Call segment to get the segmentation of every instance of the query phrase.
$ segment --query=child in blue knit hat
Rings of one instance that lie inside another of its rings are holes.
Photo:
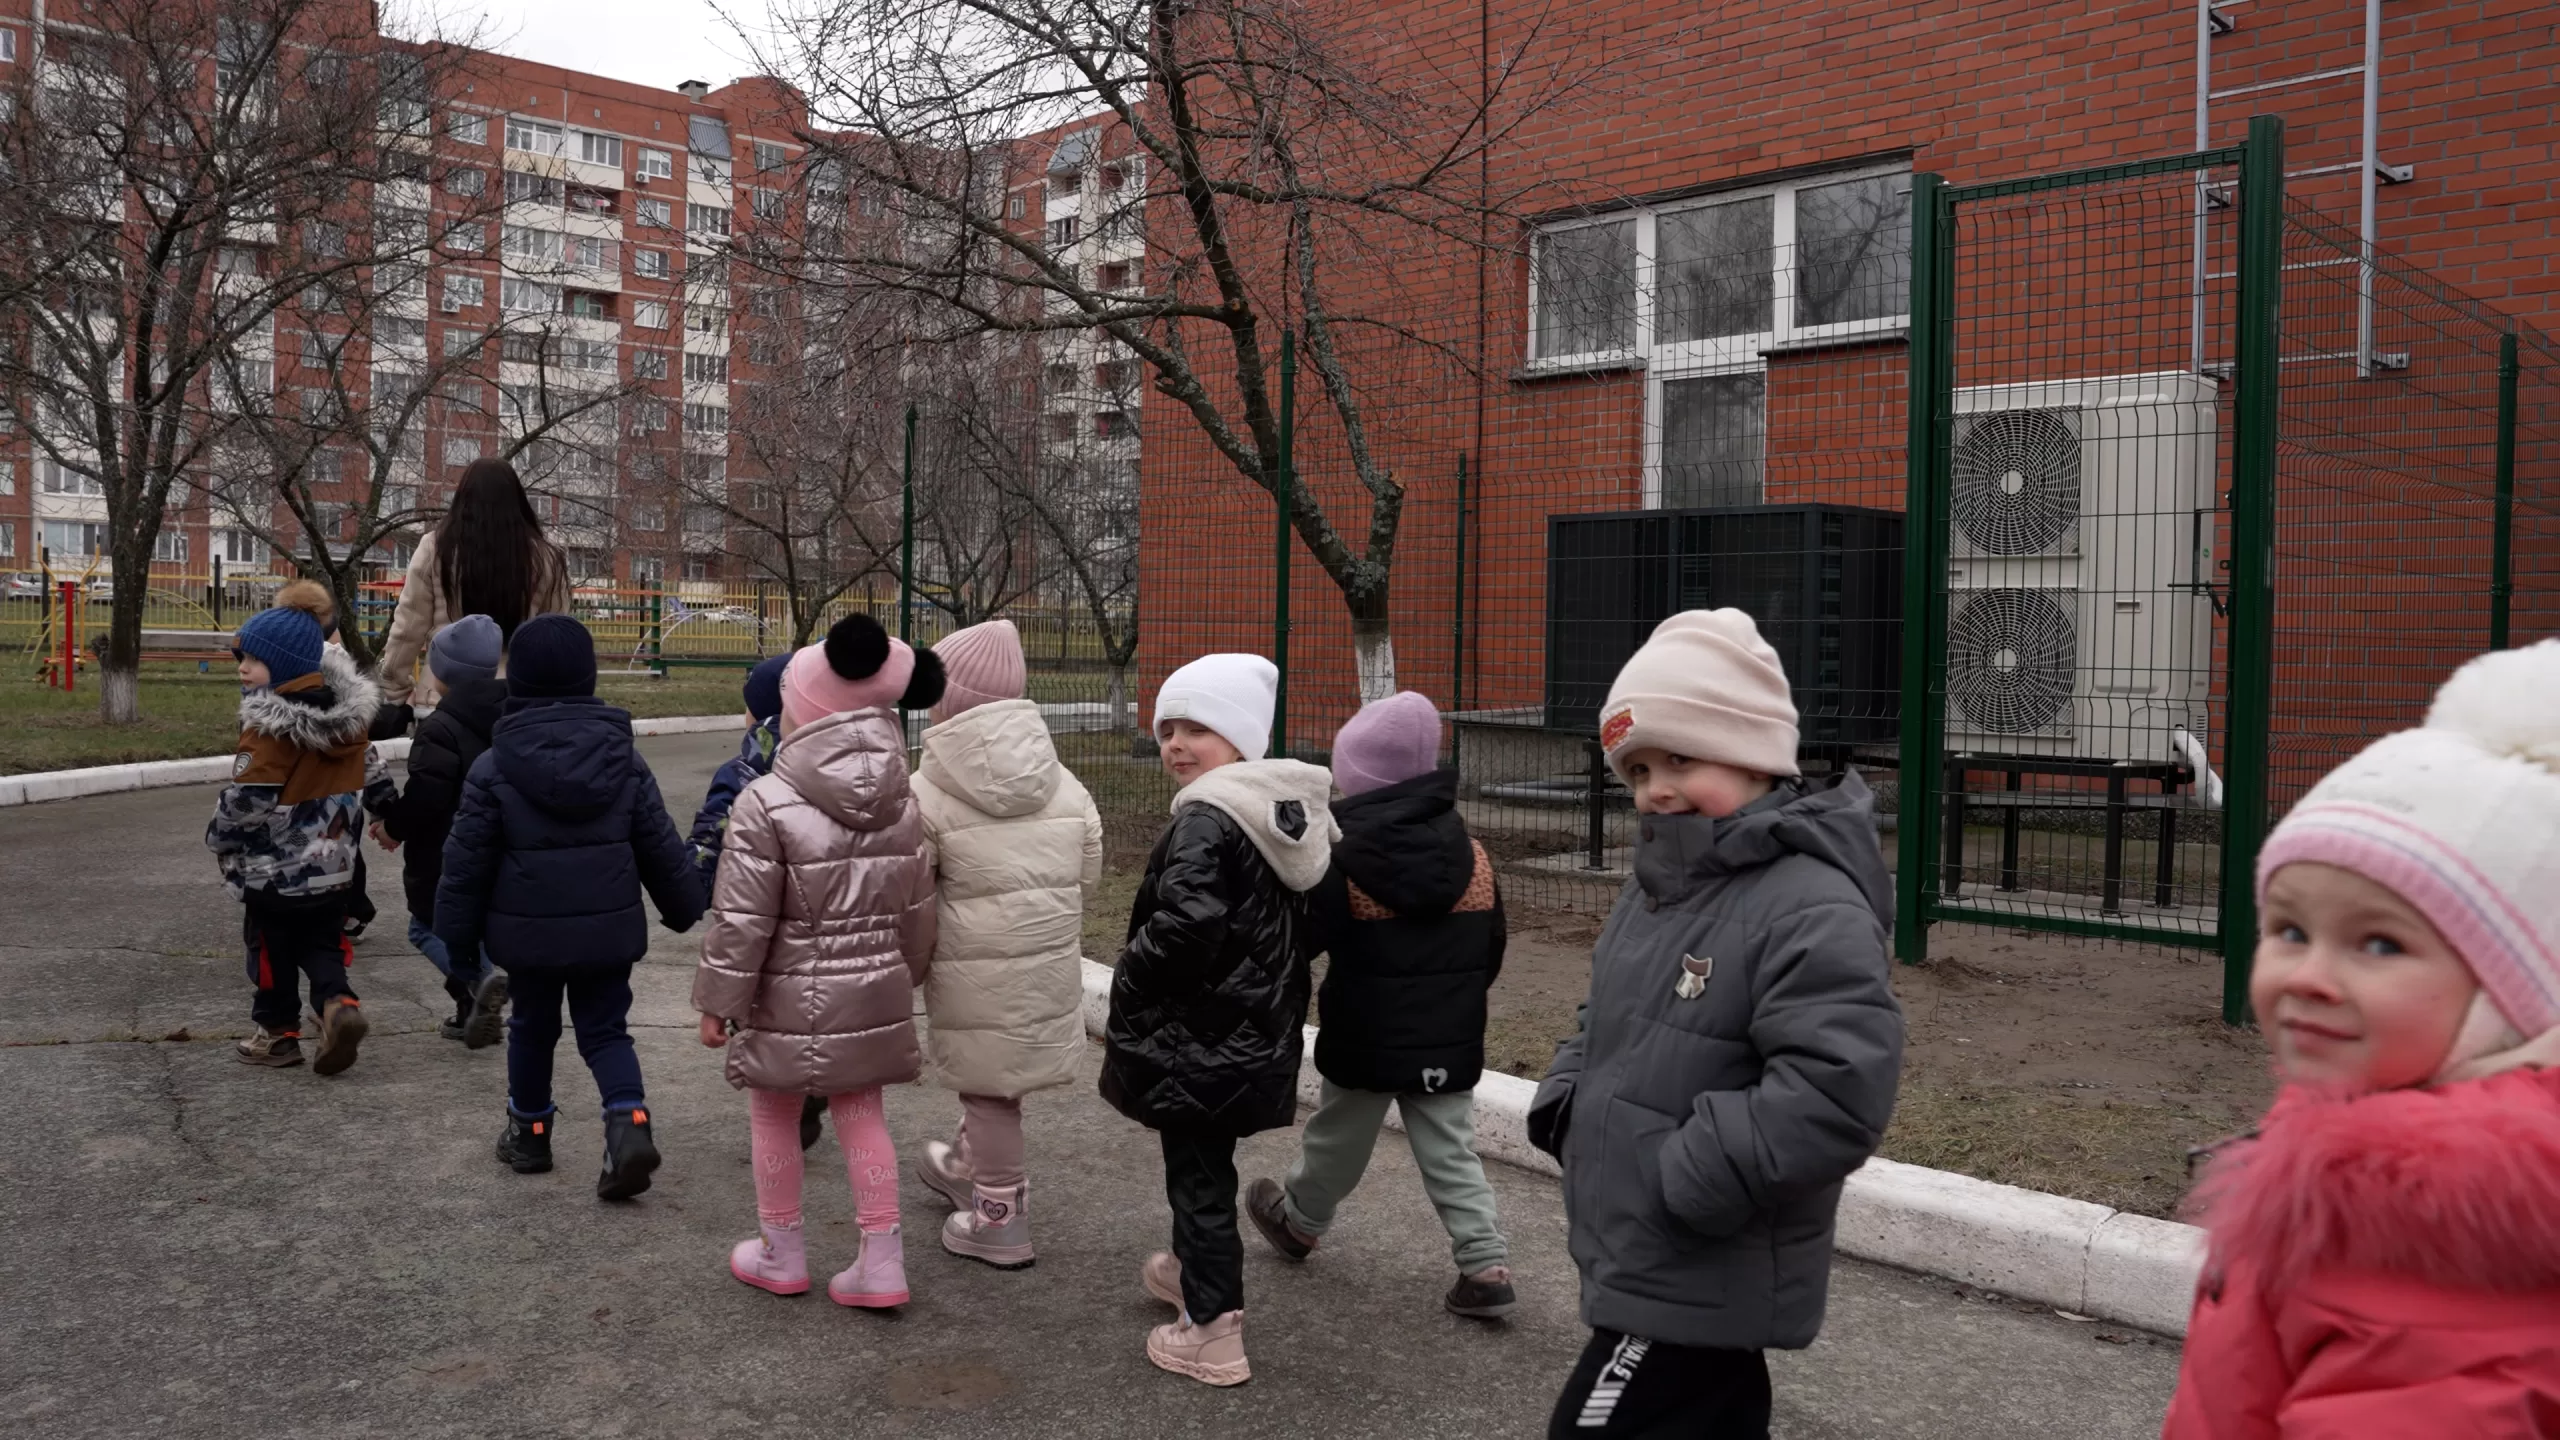
[[[235,1047],[243,1063],[279,1067],[300,1065],[303,981],[320,1026],[318,1050],[310,1057],[315,1074],[335,1074],[352,1064],[368,1026],[346,976],[351,941],[341,930],[355,878],[368,798],[380,803],[396,793],[367,736],[379,703],[379,689],[341,651],[326,649],[323,624],[305,609],[281,605],[255,614],[240,626],[233,645],[242,686],[241,725],[229,784],[221,794],[206,836],[232,896],[244,905],[243,935],[249,978],[257,990],[250,1010],[255,1032]]]

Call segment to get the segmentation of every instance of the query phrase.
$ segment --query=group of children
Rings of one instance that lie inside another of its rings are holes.
[[[568,616],[531,618],[505,643],[469,616],[435,637],[446,702],[421,728],[403,795],[363,746],[371,685],[283,606],[243,624],[241,752],[209,837],[246,909],[257,1064],[297,1063],[302,974],[320,1023],[315,1070],[344,1069],[365,1031],[331,897],[344,891],[367,805],[408,857],[413,936],[447,978],[457,1039],[489,1044],[509,1003],[506,1162],[550,1168],[551,1056],[565,1003],[607,1111],[602,1197],[638,1195],[658,1161],[625,1017],[650,897],[673,930],[710,915],[692,995],[702,1038],[748,1095],[760,1231],[729,1256],[737,1280],[782,1295],[809,1290],[801,1155],[833,1115],[856,1201],[860,1247],[827,1292],[846,1306],[889,1308],[909,1299],[884,1088],[933,1071],[963,1102],[958,1135],[925,1145],[918,1178],[952,1202],[943,1248],[1009,1270],[1033,1263],[1021,1101],[1078,1073],[1082,913],[1102,870],[1102,823],[1026,697],[1019,637],[1001,620],[913,649],[858,616],[748,677],[749,732],[682,841],[618,710],[595,700],[593,643]],[[2170,1435],[2450,1433],[2534,1434],[2560,1410],[2560,1234],[2546,1217],[2560,1155],[2560,839],[2560,642],[2478,659],[2448,683],[2423,729],[2382,740],[2295,805],[2260,856],[2262,929],[2252,995],[2286,1086],[2259,1132],[2220,1151],[2198,1195],[2212,1243]],[[1529,1110],[1530,1141],[1559,1159],[1588,1342],[1549,1419],[1550,1436],[1766,1435],[1771,1405],[1766,1349],[1808,1346],[1821,1326],[1839,1194],[1890,1120],[1904,1035],[1887,963],[1893,882],[1876,839],[1874,798],[1857,774],[1802,775],[1788,677],[1748,616],[1728,610],[1672,616],[1622,670],[1601,713],[1601,746],[1639,811],[1632,877],[1595,947],[1589,996]],[[1154,733],[1177,794],[1139,886],[1112,981],[1099,1089],[1113,1107],[1159,1133],[1173,1241],[1138,1277],[1176,1316],[1147,1337],[1153,1363],[1217,1386],[1246,1381],[1241,1214],[1288,1261],[1317,1254],[1394,1104],[1453,1249],[1452,1313],[1493,1319],[1517,1303],[1471,1116],[1505,921],[1493,864],[1460,820],[1436,710],[1412,693],[1368,705],[1337,736],[1327,768],[1266,755],[1278,674],[1261,657],[1218,653],[1177,668],[1158,689]],[[1329,954],[1315,1057],[1323,1094],[1286,1176],[1240,1184],[1237,1141],[1291,1124],[1316,955]],[[899,710],[929,711],[912,775]]]

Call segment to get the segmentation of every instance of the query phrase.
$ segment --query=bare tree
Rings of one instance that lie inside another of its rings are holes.
[[[101,714],[110,723],[136,720],[145,578],[170,501],[200,462],[243,429],[243,393],[273,393],[275,319],[300,313],[308,291],[353,285],[368,267],[403,257],[346,239],[368,231],[376,187],[416,168],[414,133],[434,98],[451,90],[469,51],[450,45],[404,43],[378,34],[372,7],[308,0],[90,0],[38,26],[0,145],[0,392],[42,460],[80,477],[104,498],[106,551],[118,575],[104,657]]]
[[[1368,6],[1278,0],[807,0],[781,20],[782,52],[762,58],[809,94],[815,146],[861,195],[884,197],[889,223],[855,228],[840,268],[846,283],[934,301],[948,318],[945,333],[1105,334],[1145,363],[1161,401],[1179,409],[1234,471],[1277,498],[1283,493],[1276,334],[1297,334],[1330,435],[1367,503],[1366,520],[1342,525],[1309,486],[1292,488],[1295,530],[1348,606],[1364,699],[1395,688],[1389,590],[1406,492],[1374,442],[1354,336],[1441,345],[1377,278],[1400,265],[1446,265],[1514,238],[1528,189],[1494,191],[1484,159],[1523,123],[1576,95],[1595,70],[1554,15],[1531,14],[1488,75],[1402,71],[1390,82],[1370,58],[1404,44]],[[1008,186],[1050,167],[1113,179],[1045,228],[1007,215]],[[1029,157],[1019,138],[1098,111],[1088,143]]]

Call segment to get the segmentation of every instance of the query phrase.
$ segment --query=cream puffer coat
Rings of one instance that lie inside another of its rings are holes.
[[[1087,1047],[1082,1017],[1082,921],[1103,865],[1103,828],[1097,809],[1083,786],[1061,763],[1035,703],[1009,699],[976,707],[925,731],[915,793],[939,864],[939,939],[926,990],[928,1046],[937,1081],[962,1094],[1009,1098],[1070,1082]]]
[[[937,932],[932,860],[907,774],[901,729],[890,711],[872,709],[831,714],[789,734],[776,751],[772,771],[741,792],[732,810],[692,997],[696,1010],[736,1022],[725,1069],[731,1085],[826,1096],[911,1080],[922,1070],[912,1013],[914,989],[931,962]]]

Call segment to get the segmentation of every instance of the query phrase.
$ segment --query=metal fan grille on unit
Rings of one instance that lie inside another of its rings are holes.
[[[2072,695],[2077,637],[2065,594],[2025,589],[1993,589],[1965,595],[1950,622],[1948,688],[1968,728],[1995,734],[2025,734],[2049,728],[2063,717]]]
[[[2055,549],[2080,517],[2081,448],[2076,411],[2022,410],[1967,417],[1952,456],[1953,517],[1959,530],[1982,554],[2027,555]]]

